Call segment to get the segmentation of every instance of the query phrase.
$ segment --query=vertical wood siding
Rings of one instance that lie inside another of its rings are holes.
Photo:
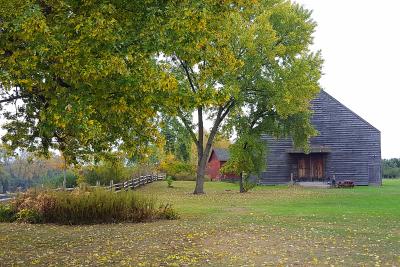
[[[371,125],[324,91],[321,91],[318,97],[312,101],[312,108],[314,111],[312,122],[315,128],[319,131],[319,135],[310,140],[311,146],[322,146],[330,148],[330,152],[325,155],[325,177],[329,177],[335,175],[337,181],[348,179],[352,180],[358,185],[381,184],[381,139],[380,132]],[[260,183],[267,185],[288,183],[292,172],[297,168],[297,162],[294,156],[287,152],[293,148],[291,139],[277,140],[264,134],[262,138],[266,143],[268,151],[267,162],[267,170],[262,173]]]
[[[216,149],[213,149],[207,165],[206,173],[209,176],[211,180],[224,180],[229,181],[227,180],[233,181],[239,179],[240,179],[240,175],[233,173],[221,173],[221,169],[227,161],[224,161],[229,158],[229,154],[220,153],[220,155],[219,156],[217,152],[216,154]],[[218,158],[222,156],[222,159]]]
[[[212,180],[215,180],[219,178],[220,174],[220,169],[221,167],[219,159],[217,157],[215,152],[213,151],[208,162],[206,173],[209,175]]]

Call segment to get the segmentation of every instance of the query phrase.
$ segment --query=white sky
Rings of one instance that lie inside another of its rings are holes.
[[[313,10],[313,18],[318,24],[315,36],[315,48],[320,49],[325,60],[324,69],[324,75],[321,81],[322,88],[380,130],[382,134],[382,158],[400,158],[400,47],[400,0],[382,0],[378,1],[366,0],[295,0],[307,8]]]

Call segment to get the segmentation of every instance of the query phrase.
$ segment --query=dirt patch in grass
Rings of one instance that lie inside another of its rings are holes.
[[[230,213],[243,214],[249,213],[251,210],[249,208],[241,207],[228,207],[230,208],[226,208],[225,211]]]

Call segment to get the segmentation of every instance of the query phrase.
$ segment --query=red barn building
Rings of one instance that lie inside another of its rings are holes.
[[[212,179],[210,180],[226,180],[239,179],[240,177],[239,175],[233,174],[222,174],[220,170],[225,163],[229,160],[229,154],[228,150],[224,149],[214,148],[212,151],[208,161],[207,171],[207,175]]]

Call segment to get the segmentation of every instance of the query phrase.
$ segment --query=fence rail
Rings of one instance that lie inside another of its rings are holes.
[[[119,183],[114,184],[112,180],[109,187],[106,189],[117,192],[123,190],[125,190],[134,189],[156,181],[163,180],[166,178],[166,174],[158,174],[154,175],[146,175],[135,178],[133,178],[127,181]]]
[[[0,194],[0,202],[6,202],[13,199],[15,196],[15,194]]]

